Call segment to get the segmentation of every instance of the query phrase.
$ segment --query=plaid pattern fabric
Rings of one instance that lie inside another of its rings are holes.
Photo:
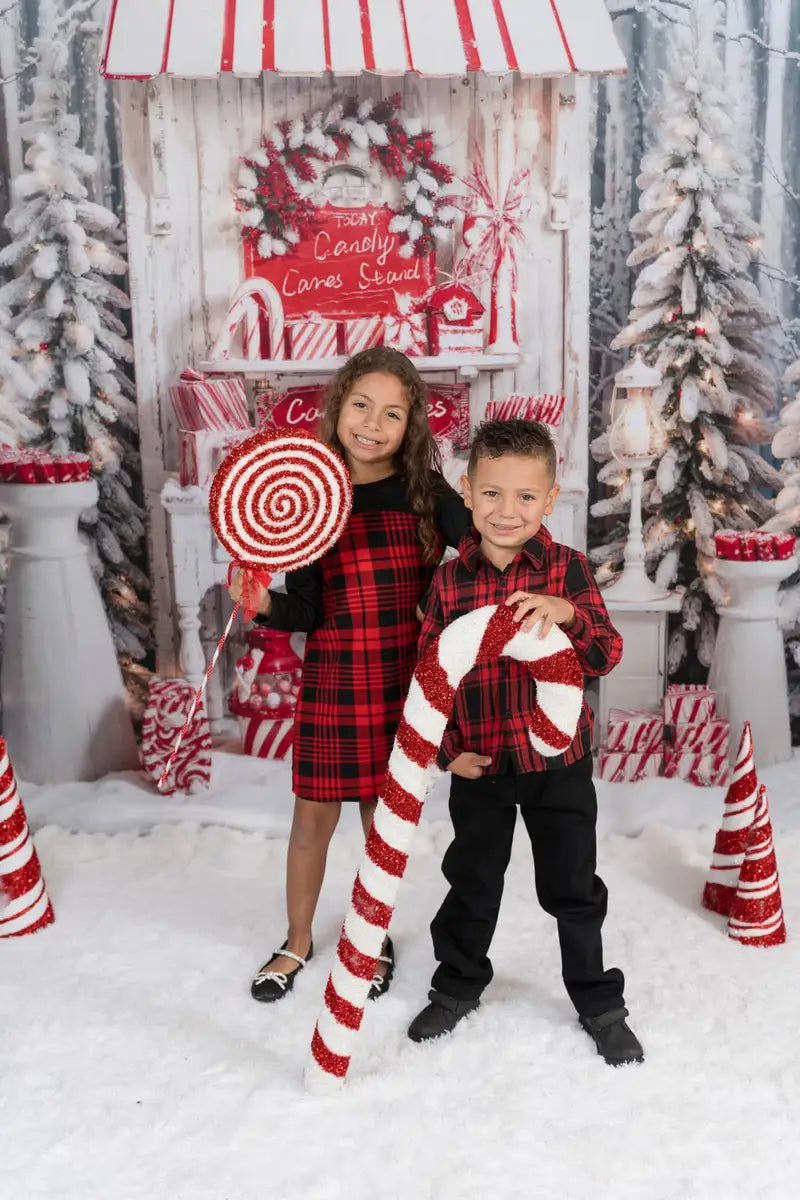
[[[542,527],[505,571],[500,571],[481,555],[478,534],[473,530],[461,540],[458,557],[438,567],[431,588],[421,604],[425,615],[420,637],[419,654],[452,621],[477,607],[500,603],[517,590],[565,597],[575,606],[576,623],[566,631],[586,675],[596,676],[608,673],[622,658],[622,638],[612,626],[601,595],[585,557],[573,549],[553,541],[548,531]],[[592,716],[585,699],[575,738],[563,755],[548,758],[533,751],[526,727],[526,716],[536,705],[536,685],[526,670],[513,659],[504,658],[476,667],[466,675],[457,692],[453,716],[446,731],[438,764],[444,768],[460,753],[466,750],[493,758],[489,771],[497,772],[508,757],[518,773],[547,770],[568,765],[591,752]]]

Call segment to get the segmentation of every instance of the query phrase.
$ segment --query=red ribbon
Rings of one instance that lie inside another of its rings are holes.
[[[244,621],[249,621],[258,613],[259,605],[264,592],[268,589],[272,579],[271,574],[264,569],[253,565],[238,563],[231,563],[228,570],[227,586],[231,586],[234,570],[242,571],[242,586],[240,602]]]

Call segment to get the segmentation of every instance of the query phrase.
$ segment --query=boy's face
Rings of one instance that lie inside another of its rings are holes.
[[[462,477],[465,503],[472,510],[474,526],[481,536],[483,550],[492,561],[498,558],[505,560],[495,565],[506,565],[538,531],[544,517],[552,512],[559,488],[551,477],[545,462],[541,459],[508,454],[496,458],[479,458],[472,475]]]

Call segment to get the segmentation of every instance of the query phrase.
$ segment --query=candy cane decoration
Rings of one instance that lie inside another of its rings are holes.
[[[315,562],[340,539],[352,509],[352,483],[344,463],[334,451],[312,434],[301,430],[273,429],[261,431],[234,448],[219,467],[212,482],[209,497],[211,524],[220,542],[243,573],[242,599],[235,606],[157,785],[163,789],[240,608],[247,620],[255,614],[262,591],[269,586],[272,573],[292,571]]]
[[[209,352],[210,360],[215,361],[230,359],[232,342],[240,324],[243,328],[243,357],[249,361],[259,360],[265,357],[262,351],[262,323],[266,324],[269,334],[269,357],[273,360],[282,360],[286,357],[284,333],[285,329],[283,304],[279,291],[267,280],[255,277],[244,281],[236,291],[226,316],[223,329]]]
[[[24,809],[18,790],[14,771],[9,759],[4,738],[0,738],[0,898],[5,897],[8,903],[0,904],[0,938],[32,933],[53,922],[54,916],[41,871],[39,860],[30,834]]]
[[[390,921],[427,790],[435,774],[435,760],[452,710],[457,686],[472,667],[506,655],[524,664],[536,681],[537,703],[528,723],[532,748],[547,757],[562,754],[573,741],[583,703],[583,673],[569,638],[556,626],[542,639],[537,628],[522,633],[509,606],[484,606],[452,622],[426,651],[416,669],[405,704],[372,827],[353,888],[351,906],[344,923],[334,964],[324,995],[324,1006],[315,1030],[305,1077],[307,1090],[316,1094],[330,1093],[343,1085],[375,968]]]

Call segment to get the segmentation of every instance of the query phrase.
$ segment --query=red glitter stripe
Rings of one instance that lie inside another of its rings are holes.
[[[325,71],[332,71],[331,60],[331,50],[330,29],[328,0],[321,0],[323,29]]]
[[[583,674],[574,651],[571,647],[568,647],[530,664],[532,676],[538,681],[563,684],[583,689]]]
[[[510,70],[518,70],[518,64],[505,16],[502,7],[502,0],[493,0],[493,5],[496,19],[508,65]]]
[[[363,1016],[364,1010],[354,1005],[339,995],[336,991],[331,978],[329,978],[324,995],[324,1001],[329,1011],[340,1024],[355,1031],[359,1029]]]
[[[421,768],[426,768],[435,760],[438,751],[438,747],[424,738],[406,721],[405,717],[401,717],[396,736],[397,743],[409,759]]]
[[[482,65],[477,46],[476,37],[469,10],[467,0],[455,0],[456,13],[465,53],[466,67],[467,71],[479,71]]]
[[[559,750],[564,750],[571,745],[573,739],[555,726],[539,705],[533,712],[529,726],[532,733],[552,747]]]
[[[0,846],[4,845],[20,835],[27,824],[25,813],[21,804],[18,804],[9,817],[0,823]]]
[[[34,907],[39,904],[45,892],[44,880],[41,878],[37,881],[40,886],[38,892],[32,901],[28,904],[26,908],[7,917],[0,916],[0,928],[4,924],[18,921],[22,917],[31,912]],[[18,895],[9,893],[12,900],[17,899],[19,895],[23,895],[26,889],[20,889]],[[51,905],[48,901],[48,909]]]
[[[732,880],[731,887],[716,883],[707,883],[704,888],[702,900],[704,907],[723,916],[729,915],[735,893],[736,882]]]
[[[576,72],[577,68],[571,50],[555,0],[550,0],[551,8],[561,37],[571,70]]]
[[[338,957],[345,968],[354,976],[363,980],[372,980],[377,963],[377,957],[372,957],[365,955],[356,948],[343,930],[340,939],[337,951]]]
[[[272,71],[276,70],[275,57],[275,0],[264,0],[262,47],[262,69],[266,71]]]
[[[427,701],[434,709],[443,715],[448,716],[452,710],[456,690],[451,686],[446,672],[439,659],[439,643],[437,639],[425,652],[415,671],[415,677],[420,686]]]
[[[30,839],[29,834],[26,830],[26,837],[22,842],[13,849],[8,849],[5,847],[0,847],[0,865],[5,860],[15,855],[21,851]]]
[[[161,69],[162,74],[166,73],[170,48],[174,7],[175,0],[170,0],[169,11],[167,19],[167,26],[163,51]]]
[[[744,800],[752,793],[754,794],[753,802],[755,805],[757,786],[757,780],[754,768],[745,775],[731,783],[726,796],[726,805],[741,803]]]
[[[223,36],[220,67],[221,71],[231,71],[233,67],[236,13],[237,0],[226,0],[225,7]]]
[[[359,0],[359,4],[361,24],[361,31],[363,52],[365,69],[371,71],[375,70],[375,64],[374,47],[372,35],[371,21],[369,9],[369,0]]]
[[[407,855],[391,846],[379,835],[373,824],[367,839],[365,849],[370,860],[387,873],[398,878],[402,878],[407,862]]]
[[[423,803],[402,787],[391,774],[387,773],[381,793],[381,797],[389,810],[401,819],[418,825],[423,809]]]
[[[387,929],[391,919],[393,908],[377,899],[366,889],[359,875],[357,874],[353,889],[352,902],[353,910],[369,924]]]
[[[519,631],[519,625],[515,622],[512,608],[502,603],[489,620],[476,656],[475,665],[494,661],[502,655],[506,645]]]
[[[100,70],[101,75],[106,76],[107,61],[111,43],[118,5],[118,0],[112,0],[112,2],[104,46],[101,59]]]
[[[404,0],[398,0],[399,9],[403,28],[404,42],[408,65],[407,69],[414,72],[416,69],[414,65],[404,5]]]
[[[311,1048],[313,1056],[318,1065],[327,1073],[340,1078],[345,1078],[351,1057],[338,1055],[329,1050],[322,1038],[318,1029],[314,1031]]]

